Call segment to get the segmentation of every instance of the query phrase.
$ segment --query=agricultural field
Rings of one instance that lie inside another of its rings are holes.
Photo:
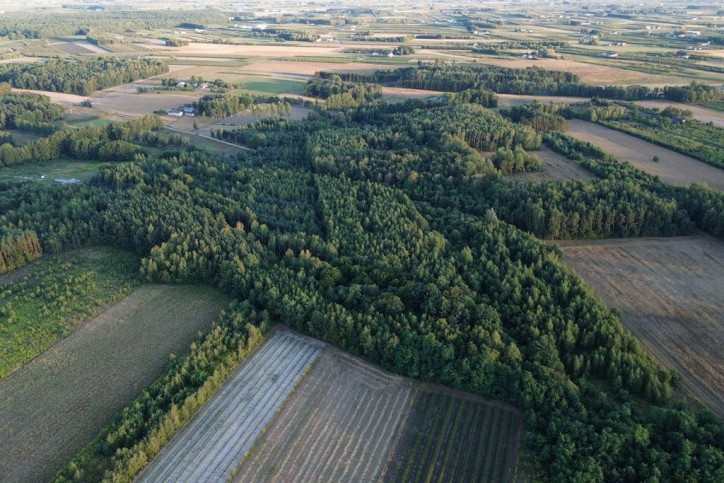
[[[664,182],[680,186],[687,186],[693,183],[705,183],[711,188],[724,191],[724,170],[708,165],[703,162],[624,133],[582,120],[575,119],[569,121],[567,134],[575,138],[592,143],[615,155],[618,159],[630,161],[635,167],[650,174],[659,176]],[[658,156],[659,161],[653,161],[653,156]]]
[[[724,299],[722,289],[724,285],[724,242],[707,236],[681,238],[661,239],[637,239],[567,242],[562,244],[566,262],[576,270],[608,305],[619,310],[625,326],[635,334],[663,365],[682,373],[682,386],[720,416],[724,416],[724,360]]]
[[[447,390],[422,388],[419,392],[399,443],[384,476],[385,482],[409,481],[513,481],[522,422],[520,413],[513,408],[491,403],[467,394],[451,392]]]
[[[43,257],[16,271],[0,276],[0,379],[8,376],[13,371],[43,352],[59,339],[68,335],[79,324],[98,314],[101,308],[123,297],[139,284],[137,273],[139,260],[134,255],[118,250],[107,248],[89,248]]]
[[[188,286],[144,285],[81,326],[41,355],[0,383],[0,479],[10,482],[47,481],[110,422],[119,410],[130,403],[165,370],[170,354],[184,352],[200,331],[205,331],[230,299],[209,287]]]
[[[395,446],[399,431],[411,407],[415,390],[412,381],[388,374],[336,350],[327,349],[271,424],[257,442],[237,470],[236,481],[379,481],[386,464],[391,450]]]
[[[299,336],[287,331],[281,331],[276,333],[240,366],[219,391],[211,397],[199,412],[169,443],[153,461],[140,477],[138,481],[225,481],[301,379],[307,369],[321,353],[323,345],[311,339]]]

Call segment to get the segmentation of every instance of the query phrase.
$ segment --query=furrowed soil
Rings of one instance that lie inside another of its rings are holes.
[[[171,481],[176,482],[227,481],[243,455],[247,452],[291,392],[304,375],[306,369],[317,357],[323,348],[323,343],[286,331],[276,333],[251,355],[231,376],[221,389],[215,393],[194,417],[169,443],[153,461],[139,478],[140,482]]]
[[[170,354],[185,351],[198,332],[205,331],[229,302],[229,298],[208,287],[185,286],[145,285],[85,324],[8,378],[0,381],[0,481],[9,482],[48,481],[106,425],[164,371]]]
[[[710,188],[724,190],[724,170],[712,166],[695,159],[624,133],[589,122],[577,119],[568,121],[568,129],[567,134],[577,139],[589,142],[600,147],[616,156],[620,160],[627,160],[639,169],[653,175],[659,176],[662,181],[679,186],[687,186],[693,183],[706,183]],[[659,162],[653,161],[653,156],[659,156]]]
[[[388,374],[334,349],[327,349],[262,437],[258,441],[240,467],[235,481],[378,481],[385,466],[390,452],[396,443],[398,430],[409,412],[415,389],[412,381]]]
[[[567,261],[593,288],[606,304],[619,310],[624,324],[663,365],[681,373],[683,387],[719,416],[724,417],[724,320],[724,242],[711,237],[701,236],[659,239],[635,239],[567,242],[561,245]]]

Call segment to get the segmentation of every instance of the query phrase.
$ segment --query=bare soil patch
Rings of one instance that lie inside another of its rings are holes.
[[[385,373],[337,350],[328,349],[318,360],[313,368],[239,468],[236,481],[378,481],[387,462],[388,455],[398,439],[397,432],[409,412],[415,389],[411,381]]]
[[[633,136],[589,122],[577,119],[568,121],[568,134],[575,138],[590,142],[608,151],[621,160],[628,160],[635,166],[643,171],[660,177],[662,181],[675,185],[687,186],[693,183],[705,183],[713,189],[724,190],[724,171],[695,159],[637,138]],[[660,157],[658,162],[653,161],[654,156]]]
[[[405,66],[395,65],[361,63],[347,63],[343,64],[331,62],[316,62],[294,61],[270,60],[261,60],[236,68],[240,72],[254,73],[261,74],[292,74],[308,76],[313,76],[315,72],[323,71],[344,72],[362,72],[371,73],[377,70],[399,68]]]
[[[724,416],[724,317],[724,298],[721,291],[724,286],[724,242],[704,235],[691,237],[566,242],[562,244],[566,262],[578,272],[607,304],[620,310],[623,323],[663,365],[682,373],[682,386],[720,416]]]
[[[199,331],[206,330],[230,300],[209,287],[148,285],[139,289],[75,331],[8,378],[0,381],[0,480],[6,482],[47,481],[91,440],[124,407],[165,371],[169,354],[184,351]]]

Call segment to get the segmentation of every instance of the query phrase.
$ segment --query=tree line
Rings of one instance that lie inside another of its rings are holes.
[[[695,83],[685,86],[665,88],[635,85],[625,86],[598,86],[583,84],[578,76],[568,72],[549,70],[535,66],[520,69],[489,65],[467,64],[457,65],[421,65],[392,70],[379,70],[372,74],[354,73],[340,74],[343,80],[358,82],[368,82],[392,85],[400,87],[451,92],[456,92],[468,89],[481,88],[504,94],[567,96],[582,97],[595,97],[624,100],[634,100],[664,98],[681,102],[695,102],[710,98],[721,98],[721,92],[718,88]],[[335,74],[321,72],[320,77],[328,77]]]

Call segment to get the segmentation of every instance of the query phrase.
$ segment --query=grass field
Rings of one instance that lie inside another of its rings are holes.
[[[149,481],[225,481],[265,427],[303,376],[305,370],[316,358],[322,350],[322,343],[284,331],[276,333],[241,365],[218,392],[212,396],[199,412],[167,445],[139,478],[140,482]]]
[[[592,173],[577,165],[567,158],[553,151],[545,145],[541,145],[538,150],[529,152],[541,159],[542,170],[537,172],[521,173],[508,176],[508,178],[516,180],[539,180],[552,179],[556,180],[571,179],[589,179],[594,177]]]
[[[592,143],[611,153],[621,160],[628,160],[636,167],[650,174],[658,176],[665,182],[675,185],[687,186],[693,183],[707,183],[710,188],[724,190],[724,170],[708,165],[703,162],[648,142],[627,134],[586,121],[575,119],[569,121],[567,134],[575,138]],[[659,162],[653,161],[653,156],[659,156]]]
[[[328,349],[318,360],[278,416],[255,445],[238,470],[236,481],[378,481],[397,438],[396,434],[410,408],[410,404],[414,396],[414,386],[411,381],[384,373],[334,349]]]
[[[562,245],[566,261],[593,287],[595,291],[609,306],[617,308],[621,313],[622,321],[666,367],[675,369],[682,374],[682,386],[696,396],[709,408],[720,416],[724,416],[724,351],[724,298],[721,291],[724,286],[724,242],[710,237],[698,236],[684,238],[613,240],[569,242]]]
[[[230,300],[209,287],[145,285],[83,325],[43,354],[0,383],[0,480],[10,482],[47,481],[106,426],[121,408],[126,406],[165,370],[169,355],[186,350],[199,331],[205,331]]]
[[[80,182],[87,182],[98,173],[99,168],[109,163],[102,162],[70,160],[66,159],[59,159],[50,161],[25,163],[18,165],[13,165],[0,168],[0,179],[32,180],[45,183],[53,183],[57,180],[77,180]]]
[[[44,351],[61,338],[66,336],[80,323],[98,314],[100,308],[125,296],[138,284],[138,260],[134,255],[118,250],[107,248],[93,248],[46,256],[16,271],[0,277],[0,379],[4,377]]]
[[[429,389],[425,388],[420,391],[384,478],[388,482],[451,481],[513,481],[521,428],[521,415],[511,408],[493,404],[470,395],[454,394],[447,390]]]

